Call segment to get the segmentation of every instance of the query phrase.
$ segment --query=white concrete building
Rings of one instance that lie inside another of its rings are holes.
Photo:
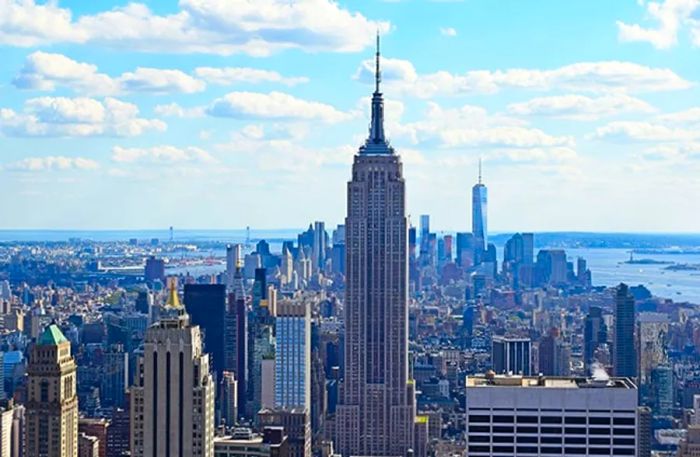
[[[466,421],[467,453],[469,457],[544,456],[635,456],[637,451],[637,386],[627,378],[614,378],[600,377],[596,379],[574,378],[504,376],[489,373],[485,376],[466,377]]]

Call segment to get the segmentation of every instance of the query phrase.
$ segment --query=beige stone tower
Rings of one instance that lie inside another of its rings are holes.
[[[78,453],[78,400],[76,392],[76,364],[71,355],[70,343],[55,324],[48,326],[40,336],[32,351],[28,371],[27,401],[26,408],[26,457],[76,457]]]
[[[372,100],[372,117],[369,137],[354,158],[351,180],[348,184],[346,228],[346,285],[344,309],[345,341],[345,370],[336,417],[336,448],[343,457],[360,456],[405,456],[414,450],[415,394],[408,367],[408,221],[406,215],[405,185],[400,157],[389,144],[384,135],[383,115],[384,105],[379,86],[379,47],[377,47],[376,87]]]
[[[215,390],[209,366],[209,356],[203,352],[200,327],[190,325],[189,318],[179,300],[175,287],[171,285],[168,301],[161,315],[161,320],[147,330],[142,355],[137,363],[136,383],[131,389],[131,452],[134,457],[214,457],[214,402]]]

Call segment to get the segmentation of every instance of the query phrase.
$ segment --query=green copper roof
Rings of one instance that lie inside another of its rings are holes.
[[[38,345],[54,345],[54,346],[67,341],[66,337],[63,334],[57,325],[53,324],[47,326],[44,331],[39,338]]]

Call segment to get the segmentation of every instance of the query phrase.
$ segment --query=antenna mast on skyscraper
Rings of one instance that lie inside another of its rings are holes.
[[[380,88],[381,77],[380,64],[380,37],[379,30],[377,30],[376,41],[376,59],[375,82],[375,92],[379,94]]]
[[[478,164],[478,184],[482,184],[482,160],[480,156]]]

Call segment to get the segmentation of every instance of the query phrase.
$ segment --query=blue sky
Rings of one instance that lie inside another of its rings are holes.
[[[469,191],[476,178],[478,158],[483,158],[485,183],[489,186],[489,224],[492,231],[561,230],[660,232],[700,232],[700,0],[499,0],[430,1],[230,0],[190,0],[141,2],[0,0],[0,228],[104,229],[109,228],[256,228],[301,227],[320,218],[332,226],[344,220],[346,187],[353,155],[367,134],[375,31],[381,31],[388,136],[403,158],[411,220],[428,211],[437,229],[462,230],[469,228]]]

